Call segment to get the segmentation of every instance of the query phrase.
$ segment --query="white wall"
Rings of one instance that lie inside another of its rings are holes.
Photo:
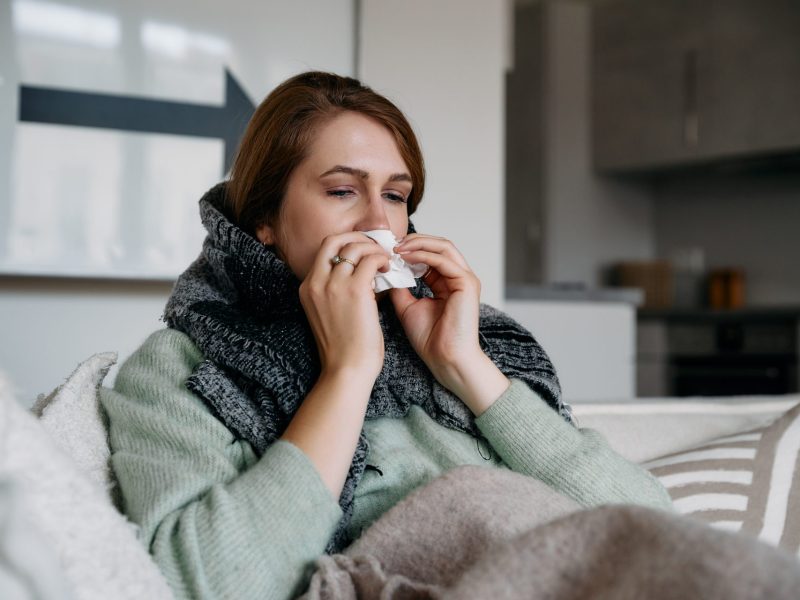
[[[158,254],[161,250],[152,235],[166,229],[164,239],[172,243],[184,235],[174,211],[176,205],[199,234],[188,244],[185,265],[198,253],[203,235],[196,203],[203,191],[223,176],[222,141],[212,139],[18,122],[18,87],[22,84],[222,106],[227,67],[253,101],[260,101],[272,87],[294,73],[315,68],[353,74],[354,38],[353,0],[231,1],[224,3],[199,3],[188,0],[121,2],[78,0],[64,3],[24,0],[0,2],[0,271],[6,274],[61,273],[76,262],[67,245],[56,245],[58,235],[67,229],[82,246],[96,246],[101,238]],[[0,369],[8,374],[25,404],[62,382],[79,361],[98,351],[116,350],[124,360],[150,332],[164,325],[158,321],[172,284],[2,276],[0,280]],[[38,267],[17,259],[2,261],[12,247],[21,255],[55,246],[52,262]],[[124,205],[116,226],[103,219],[97,228],[84,226],[116,204]],[[39,237],[38,231],[61,212],[75,219]],[[111,32],[106,42],[92,42],[92,26]],[[122,269],[68,269],[88,276]],[[167,273],[146,271],[152,278],[168,277],[182,270],[180,266]],[[11,228],[20,213],[27,215],[21,227]],[[90,142],[101,138],[109,144],[98,146]],[[51,202],[41,204],[42,189]],[[92,189],[92,202],[87,201],[86,187]],[[148,210],[153,218],[145,223],[142,217]]]
[[[24,280],[0,280],[0,332],[0,369],[8,375],[16,388],[18,401],[30,405],[38,394],[49,392],[66,378],[81,360],[101,351],[116,351],[122,360],[139,346],[148,334],[163,326],[159,321],[171,285],[162,283],[154,284],[113,282],[93,283],[82,281],[36,279]],[[112,382],[117,370],[115,366],[107,380]]]
[[[507,2],[444,0],[435,2],[366,0],[363,4],[362,79],[394,99],[408,113],[421,138],[429,175],[427,193],[416,220],[420,230],[447,236],[457,244],[483,282],[483,300],[497,306],[503,302],[503,184],[502,180],[503,64],[506,51]],[[159,320],[170,286],[138,283],[88,283],[84,281],[0,279],[0,369],[9,374],[19,391],[19,398],[26,403],[62,382],[79,361],[98,351],[117,350],[124,359],[150,332],[161,326]]]
[[[740,267],[744,269],[747,280],[747,303],[753,305],[797,305],[800,300],[800,268],[797,261],[800,256],[800,175],[796,172],[781,173],[698,175],[680,175],[664,178],[657,187],[655,230],[658,254],[669,258],[678,250],[695,247],[704,249],[707,268]]]
[[[504,285],[504,189],[503,184],[504,70],[507,53],[507,1],[463,0],[363,0],[359,75],[365,83],[391,98],[408,116],[420,139],[426,161],[427,177],[425,197],[414,220],[418,231],[448,238],[459,248],[482,282],[482,301],[498,306],[502,304]]]
[[[230,0],[224,3],[198,3],[191,0],[141,0],[134,2],[12,0],[9,19],[0,14],[0,62],[0,159],[10,150],[10,173],[0,169],[0,273],[165,279],[175,278],[195,256],[205,234],[197,218],[196,201],[200,193],[221,179],[225,174],[223,131],[201,133],[196,127],[215,123],[210,115],[228,109],[229,136],[237,134],[230,113],[247,115],[248,101],[227,102],[231,89],[255,102],[288,76],[312,68],[353,73],[354,29],[352,0],[261,0]],[[81,103],[91,115],[104,115],[117,121],[114,128],[65,125],[46,121],[63,109],[87,124],[87,116],[51,96],[45,103],[50,114],[20,117],[35,105],[19,86],[65,89],[84,94],[109,94],[147,101],[171,101],[170,107],[101,109],[85,96]],[[177,135],[150,132],[179,124],[197,104],[209,110],[201,117],[189,117]],[[150,122],[148,132],[126,130],[138,121],[136,113]],[[227,71],[236,82],[229,87]]]

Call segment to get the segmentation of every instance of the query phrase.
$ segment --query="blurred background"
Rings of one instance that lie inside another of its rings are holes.
[[[204,235],[196,212],[199,195],[224,177],[242,130],[254,107],[284,78],[312,68],[355,76],[396,102],[411,120],[423,145],[429,178],[425,199],[414,219],[418,230],[453,239],[483,282],[482,300],[509,312],[534,332],[556,363],[567,400],[629,399],[634,397],[789,393],[798,390],[800,297],[800,71],[800,4],[795,0],[383,0],[208,1],[0,0],[0,364],[26,402],[58,385],[83,358],[110,349],[126,357],[156,328],[173,280],[197,255]]]

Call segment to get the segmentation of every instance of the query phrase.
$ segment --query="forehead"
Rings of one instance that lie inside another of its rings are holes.
[[[312,162],[325,162],[332,161],[368,171],[371,165],[373,169],[390,168],[394,171],[408,171],[393,135],[388,128],[375,119],[356,112],[344,112],[323,123],[318,129],[310,145],[308,159]]]

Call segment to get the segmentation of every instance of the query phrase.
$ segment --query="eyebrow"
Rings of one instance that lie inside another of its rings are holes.
[[[369,173],[363,170],[343,165],[337,165],[321,174],[320,178],[333,174],[342,173],[357,176],[365,180],[369,178]],[[400,181],[405,181],[411,183],[413,183],[411,176],[406,173],[396,173],[391,175],[387,180],[391,182]]]

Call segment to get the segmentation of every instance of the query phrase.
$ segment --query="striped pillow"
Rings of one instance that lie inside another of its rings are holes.
[[[763,541],[800,555],[800,414],[800,405],[796,405],[770,425],[717,439],[686,451],[670,454],[643,464],[668,490],[677,511],[703,520],[718,528],[746,533],[757,537]]]

